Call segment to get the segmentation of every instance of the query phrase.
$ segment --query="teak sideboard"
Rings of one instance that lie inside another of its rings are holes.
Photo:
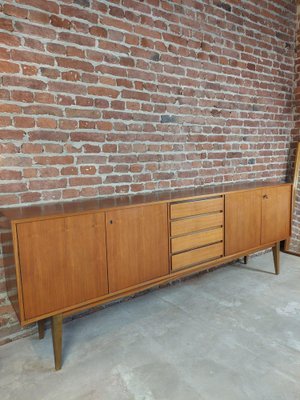
[[[201,188],[104,199],[81,200],[65,203],[42,205],[1,210],[2,215],[11,221],[15,259],[15,279],[6,280],[10,298],[22,326],[38,321],[40,339],[44,336],[44,321],[51,316],[55,367],[60,370],[62,362],[62,319],[67,315],[141,291],[193,273],[223,264],[272,246],[276,274],[279,274],[279,261],[280,241],[286,240],[291,235],[291,203],[292,185],[287,183],[254,183]],[[11,288],[14,281],[18,289],[14,292]]]

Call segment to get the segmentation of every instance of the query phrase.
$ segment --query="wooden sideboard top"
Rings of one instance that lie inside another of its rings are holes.
[[[70,201],[32,205],[30,206],[22,206],[4,209],[0,209],[0,214],[12,221],[17,222],[26,222],[22,220],[32,220],[44,218],[57,217],[65,215],[82,214],[90,212],[103,211],[118,208],[138,206],[139,205],[191,200],[203,197],[209,197],[215,195],[220,195],[231,192],[242,191],[282,185],[290,185],[292,183],[260,181],[256,182],[218,185],[185,189],[177,189],[169,191],[159,191],[150,193],[133,195],[128,195],[106,198],[102,197],[90,199],[82,199]]]

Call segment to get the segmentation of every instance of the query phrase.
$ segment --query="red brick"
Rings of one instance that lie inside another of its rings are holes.
[[[119,91],[113,89],[109,89],[104,87],[89,87],[88,90],[88,94],[95,95],[103,97],[110,97],[114,98],[118,97],[119,93]]]
[[[39,174],[41,178],[42,177],[55,177],[59,176],[59,169],[54,167],[46,167],[41,169]]]
[[[99,177],[80,177],[76,178],[70,178],[69,181],[70,186],[85,186],[90,185],[94,186],[95,185],[99,185],[102,183],[102,179]]]
[[[0,193],[13,193],[25,191],[27,190],[27,187],[25,183],[10,183],[6,184],[0,184]]]
[[[25,114],[40,115],[47,115],[62,116],[63,114],[62,110],[60,108],[56,107],[49,106],[43,105],[31,105],[33,106],[28,106],[25,108],[24,106],[23,110]]]
[[[80,167],[80,173],[84,175],[95,175],[97,171],[95,166],[91,165],[85,165]]]
[[[53,25],[53,26],[65,29],[70,29],[71,25],[71,21],[67,19],[60,18],[59,16],[55,15],[51,15],[50,20],[51,25]]]
[[[20,180],[22,177],[22,173],[20,171],[10,170],[5,170],[3,168],[0,172],[0,180]]]
[[[60,44],[54,43],[51,43],[47,44],[47,50],[52,53],[63,55],[67,54],[66,53],[66,47]]]
[[[86,90],[86,89],[83,85],[71,83],[61,82],[50,82],[48,86],[49,90],[52,91],[60,93],[62,92],[76,94],[85,94]]]
[[[7,116],[6,116],[1,117],[0,115],[0,127],[6,127],[11,125],[11,118]]]
[[[100,37],[107,38],[107,30],[101,27],[97,26],[94,26],[89,29],[90,34],[96,36]]]
[[[88,72],[93,72],[94,70],[94,68],[92,64],[88,62],[74,59],[68,58],[56,58],[58,65],[65,68],[69,68],[77,70],[77,69],[82,70]]]
[[[66,119],[64,120],[60,120],[59,123],[59,128],[65,130],[72,130],[77,128],[78,126],[78,122],[73,120]]]
[[[85,58],[85,51],[81,49],[72,46],[68,46],[66,49],[66,53],[68,57],[74,57]]]
[[[21,197],[21,202],[24,203],[33,203],[39,201],[40,201],[41,197],[41,193],[37,192],[31,192],[27,193],[22,193],[20,197]]]
[[[43,146],[39,144],[26,143],[22,145],[21,149],[22,153],[26,153],[33,154],[42,153],[43,151]]]
[[[47,28],[30,24],[29,24],[22,22],[16,22],[15,25],[15,31],[17,31],[27,35],[33,36],[37,36],[45,38],[54,40],[56,37],[56,32],[52,29]]]
[[[3,59],[10,59],[10,51],[8,49],[0,47],[0,58]]]
[[[45,153],[62,153],[63,151],[63,146],[59,144],[46,144],[45,143],[44,148]]]
[[[34,96],[32,92],[20,91],[12,91],[11,94],[12,101],[13,100],[20,102],[33,102]]]
[[[3,79],[3,84],[6,86],[22,86],[26,88],[41,90],[45,90],[47,86],[46,83],[40,80],[18,77],[14,77],[4,76]]]
[[[14,123],[15,127],[22,128],[30,128],[35,126],[35,122],[34,118],[26,117],[14,117]]]
[[[92,110],[80,109],[70,108],[72,109],[66,109],[66,116],[72,118],[76,118],[76,117],[80,118],[84,118],[99,119],[101,114],[99,110],[91,109]]]
[[[19,65],[17,64],[6,61],[0,61],[0,69],[1,73],[13,73],[11,74],[18,73],[19,71]]]
[[[68,176],[73,175],[78,175],[78,168],[73,166],[71,167],[63,167],[61,170],[61,174],[64,175]]]
[[[35,22],[43,24],[47,24],[50,22],[50,18],[49,14],[43,13],[44,12],[34,11],[29,11],[29,14],[27,18],[32,21]]]
[[[30,75],[28,76],[37,75],[38,69],[37,67],[29,65],[22,65],[22,71],[24,75]]]
[[[76,34],[64,32],[62,32],[58,34],[58,38],[60,41],[67,42],[75,43],[82,46],[93,47],[95,47],[95,39],[87,36]]]
[[[0,195],[0,205],[4,207],[8,206],[9,205],[14,205],[19,203],[19,201],[18,196],[9,194],[10,195]]]
[[[37,127],[49,129],[55,129],[57,126],[57,121],[53,119],[45,118],[40,118],[38,119],[37,120]]]
[[[72,81],[76,81],[80,80],[80,74],[76,71],[70,71],[66,72],[63,72],[62,74],[62,78],[63,80]]]
[[[22,18],[26,18],[28,14],[28,10],[24,8],[20,8],[15,6],[11,4],[5,3],[3,6],[3,10],[4,14],[16,17]]]
[[[50,189],[65,188],[67,185],[67,180],[65,179],[60,179],[58,180],[33,180],[29,182],[29,189],[32,190],[43,190]]]
[[[55,104],[55,96],[52,94],[45,92],[36,92],[34,95],[34,100],[39,103]]]
[[[15,114],[21,113],[22,110],[20,106],[10,103],[6,103],[8,104],[0,104],[0,113],[17,113]]]
[[[51,156],[53,157],[47,156],[44,156],[40,157],[36,157],[35,156],[34,161],[36,164],[45,165],[58,165],[71,164],[75,161],[74,160],[73,156]]]
[[[56,2],[48,0],[15,0],[19,3],[23,5],[26,5],[24,4],[31,6],[31,7],[43,10],[47,12],[59,14],[59,6]]]
[[[16,47],[20,45],[20,39],[17,37],[13,35],[2,32],[0,32],[0,43],[5,45],[10,46]]]
[[[98,16],[96,13],[92,13],[88,11],[71,6],[62,5],[61,8],[61,13],[69,17],[75,17],[81,19],[86,20],[92,23],[97,23],[98,21]]]
[[[19,50],[12,50],[11,54],[11,58],[14,60],[19,61],[40,64],[54,65],[55,61],[53,57],[38,53],[35,53],[31,51]]]
[[[1,30],[13,31],[13,27],[12,20],[4,18],[0,18],[0,24]]]

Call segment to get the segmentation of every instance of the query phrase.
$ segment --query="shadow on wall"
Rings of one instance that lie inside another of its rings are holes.
[[[12,302],[17,304],[17,290],[12,239],[12,233],[10,223],[5,217],[1,216],[0,219],[0,285],[1,289],[0,306],[0,345],[2,345],[17,339],[33,334],[37,329],[35,325],[31,325],[25,328],[21,328],[16,314],[13,309]],[[5,291],[5,285],[7,290],[7,294]]]

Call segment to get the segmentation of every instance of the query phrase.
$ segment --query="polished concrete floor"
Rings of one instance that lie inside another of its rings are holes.
[[[270,253],[250,259],[248,266],[237,263],[149,293],[126,302],[114,305],[101,311],[70,322],[64,328],[63,370],[54,373],[50,330],[47,330],[45,339],[41,342],[34,336],[0,347],[0,400],[82,400],[246,400],[300,400],[300,258],[282,254],[282,272],[280,276],[273,275],[272,257]]]

